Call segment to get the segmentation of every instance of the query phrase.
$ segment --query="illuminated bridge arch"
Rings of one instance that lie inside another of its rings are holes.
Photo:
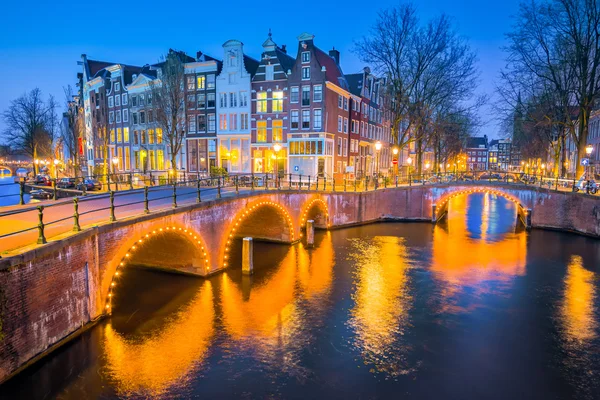
[[[115,288],[122,277],[123,270],[129,265],[143,265],[168,271],[200,275],[209,269],[210,256],[207,248],[200,236],[190,228],[173,224],[156,226],[144,233],[124,250],[124,254],[117,264],[109,285],[104,307],[106,313],[112,313],[112,303]]]
[[[11,167],[6,165],[1,165],[0,163],[0,173],[3,173],[3,171],[9,171],[10,175],[14,175],[14,174],[16,170]]]
[[[325,229],[329,228],[330,224],[329,219],[329,209],[327,203],[323,199],[319,198],[313,198],[307,202],[307,204],[303,207],[303,211],[301,216],[300,225],[301,229],[305,228],[306,220],[314,220],[314,224],[315,228]]]
[[[434,203],[435,208],[434,221],[438,221],[446,215],[448,211],[448,204],[451,199],[459,196],[472,194],[475,193],[479,193],[492,194],[503,197],[515,204],[520,217],[524,218],[528,211],[518,198],[504,191],[491,187],[472,187],[468,188],[464,188],[444,194]]]
[[[225,268],[229,266],[229,255],[232,244],[232,240],[236,238],[251,237],[255,240],[293,244],[297,239],[294,232],[294,227],[291,215],[287,208],[276,202],[268,200],[260,200],[260,201],[249,203],[236,214],[229,226],[225,231],[223,258],[222,266]]]

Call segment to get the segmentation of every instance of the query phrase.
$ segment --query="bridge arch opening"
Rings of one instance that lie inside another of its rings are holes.
[[[253,240],[270,242],[291,244],[296,240],[291,215],[284,206],[272,201],[260,201],[255,203],[250,203],[235,216],[231,224],[224,242],[225,245],[223,259],[223,267],[229,267],[229,262],[230,252],[233,245],[233,240],[251,236]]]
[[[109,314],[112,310],[112,303],[114,292],[119,280],[122,279],[124,270],[127,266],[134,265],[163,270],[167,272],[204,276],[210,267],[210,256],[208,250],[199,235],[190,228],[173,225],[153,227],[129,245],[123,256],[117,265],[109,286],[105,304],[105,312]]]
[[[489,194],[500,196],[514,203],[519,213],[526,213],[526,208],[521,203],[519,199],[509,194],[497,189],[491,188],[468,188],[470,189],[459,190],[446,194],[439,199],[434,203],[435,207],[434,221],[438,221],[448,214],[448,207],[451,200],[459,196],[467,196],[474,193]]]
[[[329,218],[329,211],[326,202],[320,198],[314,198],[307,203],[303,210],[300,223],[301,223],[301,229],[305,229],[306,221],[310,220],[314,220],[314,227],[317,229],[326,229],[330,227]]]

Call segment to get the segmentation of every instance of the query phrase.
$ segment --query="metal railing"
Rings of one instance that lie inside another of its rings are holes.
[[[74,196],[71,201],[56,202],[20,207],[3,212],[0,207],[0,227],[9,227],[12,221],[22,221],[25,225],[4,232],[0,229],[0,243],[21,234],[37,230],[37,244],[47,243],[46,233],[49,228],[55,228],[55,236],[71,230],[77,232],[81,230],[81,226],[114,221],[121,217],[129,217],[201,202],[210,199],[219,199],[224,196],[233,197],[243,192],[250,193],[254,191],[294,191],[361,192],[376,190],[383,190],[393,187],[408,187],[420,185],[459,184],[477,181],[481,182],[535,186],[558,191],[574,191],[579,187],[577,181],[518,173],[509,173],[493,171],[475,172],[409,174],[392,176],[369,176],[359,179],[339,178],[293,174],[240,174],[210,177],[190,180],[176,179],[164,184],[154,185],[150,182],[137,188],[131,186],[119,191],[113,190],[92,195],[87,192],[68,189]],[[71,221],[72,228],[63,226],[65,221]],[[73,208],[71,212],[65,209],[71,204]],[[54,193],[59,189],[53,186]],[[27,221],[34,223],[27,225]]]

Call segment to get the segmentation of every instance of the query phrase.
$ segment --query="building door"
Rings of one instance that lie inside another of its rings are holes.
[[[319,158],[318,161],[318,172],[317,172],[319,177],[323,177],[325,172],[325,159],[323,158]]]

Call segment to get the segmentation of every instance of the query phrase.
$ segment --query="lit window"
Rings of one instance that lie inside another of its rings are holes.
[[[260,113],[266,113],[267,111],[267,93],[265,92],[261,92],[257,93],[257,112]]]
[[[257,121],[257,142],[266,142],[267,130],[267,122],[263,120],[264,121]]]
[[[273,92],[272,107],[272,112],[282,112],[283,110],[283,92],[281,91],[275,91],[277,92]]]
[[[283,121],[281,120],[273,120],[272,123],[272,134],[273,138],[272,141],[275,142],[281,142],[282,140],[282,133]]]
[[[222,130],[227,130],[227,115],[225,114],[220,114],[219,117],[219,129]]]
[[[197,77],[197,88],[198,90],[203,89],[205,89],[205,84],[206,80],[204,75],[200,75],[198,76]]]

